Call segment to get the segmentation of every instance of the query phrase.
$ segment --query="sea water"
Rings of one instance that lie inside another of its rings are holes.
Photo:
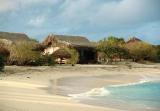
[[[77,100],[80,102],[93,105],[99,105],[105,107],[110,107],[119,109],[127,111],[160,111],[160,81],[151,81],[147,82],[141,82],[132,84],[118,85],[109,86],[101,88],[96,88],[84,93],[78,94],[68,95],[70,96],[76,100]]]

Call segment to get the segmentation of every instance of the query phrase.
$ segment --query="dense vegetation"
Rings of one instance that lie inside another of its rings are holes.
[[[143,42],[135,42],[137,43],[129,44],[126,45],[128,49],[130,54],[130,58],[132,58],[132,60],[136,62],[141,61],[147,60],[150,61],[156,61],[157,59],[157,52],[156,48],[155,48],[151,45],[147,43]]]
[[[112,62],[114,60],[118,60],[120,61],[122,59],[131,59],[136,62],[145,61],[158,61],[159,53],[160,53],[160,49],[155,47],[148,43],[146,43],[142,41],[138,41],[131,43],[126,43],[123,38],[113,37],[115,36],[111,36],[109,37],[99,41],[98,43],[97,50],[98,48],[100,58],[104,58],[102,60],[105,62]]]
[[[118,60],[115,58],[119,58],[120,61],[123,57],[123,59],[128,57],[128,51],[126,47],[125,49],[125,42],[123,38],[119,38],[112,36],[109,37],[99,41],[98,43],[97,50],[98,50],[100,55],[98,56],[102,56],[99,58],[103,58],[104,61],[102,62],[112,62],[114,60]]]
[[[9,55],[10,54],[8,50],[3,47],[4,45],[4,44],[0,42],[0,70],[1,72],[4,68],[7,58]]]
[[[71,58],[69,59],[69,63],[73,65],[77,64],[79,60],[79,54],[76,50],[72,48],[70,50],[68,47],[69,54],[70,52]]]
[[[40,44],[38,42],[34,40],[29,40],[31,41],[18,41],[6,46],[5,47],[9,50],[10,54],[9,59],[8,57],[7,64],[10,65],[36,65],[34,66],[43,65],[52,65],[54,64],[54,60],[49,56],[48,55],[44,56],[42,55],[40,51],[35,50],[36,46]]]
[[[4,55],[3,57],[0,53],[0,70],[1,72],[4,68],[5,64],[4,59]]]
[[[157,51],[157,54],[158,62],[160,62],[160,45],[156,47]]]
[[[148,43],[138,40],[140,41],[132,42],[125,42],[124,38],[119,38],[114,36],[110,36],[108,37],[103,39],[95,43],[96,45],[97,43],[98,59],[99,57],[101,63],[111,63],[114,61],[119,61],[128,59],[134,61],[134,62],[151,61],[155,62],[160,61],[160,46],[154,46]],[[55,61],[56,55],[42,55],[42,50],[36,50],[37,46],[40,46],[39,42],[33,39],[28,39],[27,36],[23,35],[18,35],[20,36],[24,36],[22,40],[17,40],[19,41],[13,40],[8,40],[2,41],[6,43],[5,44],[0,42],[0,70],[3,70],[5,64],[10,65],[29,65],[33,66],[50,65],[54,65]],[[67,62],[68,64],[72,64],[73,65],[79,62],[79,53],[73,48],[65,48],[56,53],[59,58],[69,58]],[[43,46],[39,48],[44,48]],[[5,35],[5,34],[6,33],[2,34]]]

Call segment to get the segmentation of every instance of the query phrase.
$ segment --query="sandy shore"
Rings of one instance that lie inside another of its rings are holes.
[[[97,88],[102,87],[107,85],[120,84],[124,84],[129,83],[136,82],[150,78],[160,78],[160,64],[152,65],[145,65],[133,64],[131,68],[127,66],[123,65],[113,65],[115,66],[109,65],[76,65],[75,67],[69,66],[65,66],[43,67],[25,67],[11,66],[7,66],[5,72],[0,75],[0,111],[58,111],[119,111],[118,109],[103,107],[93,106],[89,105],[81,104],[67,97],[68,94],[75,94],[85,92],[93,88]]]

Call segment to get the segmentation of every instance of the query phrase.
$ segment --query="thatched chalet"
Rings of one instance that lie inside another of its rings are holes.
[[[44,40],[42,44],[46,46],[47,46],[44,50],[44,54],[56,54],[58,58],[59,57],[69,58],[71,56],[62,50],[64,48],[73,48],[77,50],[79,54],[79,63],[84,64],[88,63],[92,63],[96,62],[96,52],[94,44],[91,43],[87,38],[79,36],[72,36],[60,35],[56,35],[52,34],[50,35]]]

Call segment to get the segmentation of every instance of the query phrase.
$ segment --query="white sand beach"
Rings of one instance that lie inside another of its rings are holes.
[[[75,67],[69,66],[37,67],[29,67],[11,66],[7,66],[5,72],[0,75],[0,111],[120,111],[119,109],[96,106],[79,103],[66,95],[71,94],[75,94],[82,93],[94,88],[99,88],[108,85],[114,85],[132,83],[151,78],[157,79],[160,78],[160,64],[152,65],[145,65],[133,64],[131,69],[124,65],[76,65]]]

